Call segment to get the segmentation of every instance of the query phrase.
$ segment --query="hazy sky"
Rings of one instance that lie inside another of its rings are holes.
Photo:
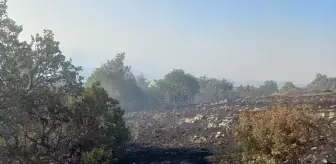
[[[24,31],[21,38],[28,39],[30,35],[40,32],[46,28],[54,31],[56,39],[61,42],[61,47],[65,55],[73,58],[74,62],[88,69],[96,67],[106,60],[113,58],[117,52],[126,52],[126,63],[132,65],[133,69],[143,72],[153,77],[159,77],[174,68],[181,68],[198,76],[205,74],[216,77],[224,77],[235,80],[264,80],[271,79],[279,81],[290,80],[299,83],[307,83],[319,72],[336,77],[336,0],[230,0],[117,0],[9,0],[9,15],[19,24],[23,25]]]

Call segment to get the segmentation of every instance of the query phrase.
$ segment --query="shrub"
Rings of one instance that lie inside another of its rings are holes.
[[[85,153],[84,158],[84,163],[87,164],[107,164],[107,163],[105,148],[103,147],[99,148],[97,148]]]
[[[246,111],[242,112],[235,128],[235,133],[237,141],[237,146],[242,150],[242,159],[243,163],[252,164],[276,164],[280,163],[285,164],[293,164],[300,163],[300,158],[311,148],[314,143],[314,137],[319,133],[317,121],[315,118],[309,116],[298,110],[281,108],[275,108],[275,109],[256,111]]]
[[[62,53],[59,46],[59,42],[54,39],[54,33],[50,30],[44,30],[42,34],[38,34],[32,37],[29,42],[19,40],[18,36],[22,30],[21,26],[16,25],[15,21],[8,18],[6,0],[0,0],[0,66],[0,163],[20,163],[37,164],[52,163],[56,164],[71,163],[82,163],[84,153],[100,148],[105,145],[104,154],[108,162],[116,160],[123,152],[125,143],[131,137],[123,119],[124,112],[117,101],[109,97],[107,93],[98,82],[87,88],[83,88],[83,77],[79,76],[82,67],[73,65]]]

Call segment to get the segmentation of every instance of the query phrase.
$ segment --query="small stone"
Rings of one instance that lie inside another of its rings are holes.
[[[312,147],[311,150],[313,150],[313,151],[317,149],[317,147]]]
[[[215,137],[215,138],[219,138],[221,136],[221,132],[217,132],[216,136]]]
[[[259,108],[254,108],[253,111],[258,111],[262,109]]]
[[[325,159],[323,159],[322,162],[323,163],[327,164],[329,162]]]
[[[325,117],[325,113],[320,113],[320,117],[323,117],[321,118]]]
[[[313,155],[311,154],[304,159],[305,163],[316,163],[316,157]]]

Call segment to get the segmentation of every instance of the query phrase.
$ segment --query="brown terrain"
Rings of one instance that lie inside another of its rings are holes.
[[[134,137],[132,143],[129,144],[126,156],[120,162],[124,164],[151,164],[172,163],[176,164],[181,163],[189,164],[216,163],[215,155],[219,152],[232,152],[233,136],[231,128],[235,123],[237,119],[237,115],[240,111],[249,109],[256,110],[268,109],[274,106],[280,106],[298,109],[308,111],[317,111],[320,117],[328,118],[335,126],[336,122],[336,93],[329,91],[316,92],[276,95],[260,98],[252,98],[238,99],[230,102],[225,100],[216,103],[195,105],[191,105],[180,109],[176,109],[157,111],[148,111],[129,113],[126,114],[126,119],[128,124],[131,128]],[[329,140],[328,141],[312,147],[312,154],[306,158],[315,163],[336,163],[335,157],[336,153],[336,145]],[[331,136],[321,136],[321,140],[322,138]]]

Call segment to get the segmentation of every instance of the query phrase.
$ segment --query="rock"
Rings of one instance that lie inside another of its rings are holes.
[[[336,164],[336,156],[334,155],[330,156],[327,158],[328,163],[332,164]]]
[[[197,114],[195,118],[194,116],[194,120],[200,120],[205,118],[203,115],[199,114]]]
[[[253,111],[258,111],[262,109],[259,108],[254,108]]]
[[[321,118],[325,117],[325,113],[320,113],[320,115],[319,113],[320,117],[323,117]]]
[[[217,132],[216,136],[215,137],[216,139],[220,137],[221,137],[221,132]]]
[[[195,120],[191,118],[187,118],[182,122],[187,123],[195,123]]]
[[[323,158],[322,163],[328,164],[328,162],[325,158],[324,160]]]
[[[206,138],[202,136],[203,137],[194,136],[191,140],[191,142],[199,144],[200,143],[206,142],[208,140]]]
[[[315,155],[310,154],[310,155],[305,158],[304,161],[306,163],[316,163],[316,159],[317,160],[315,156]]]
[[[217,124],[213,123],[209,123],[208,126],[208,128],[214,128],[218,127]]]
[[[219,127],[227,127],[228,125],[232,120],[226,120],[228,119],[224,120],[221,124],[220,122]]]
[[[209,121],[217,121],[218,118],[213,115],[212,115],[206,119]]]

